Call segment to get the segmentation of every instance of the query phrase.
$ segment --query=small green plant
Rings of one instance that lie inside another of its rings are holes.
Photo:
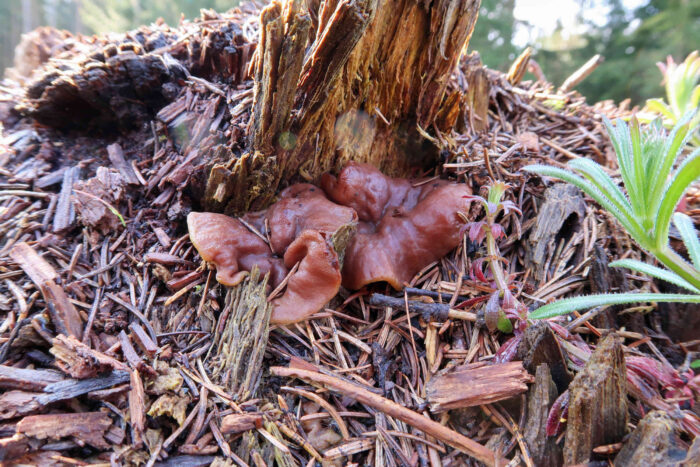
[[[546,318],[596,306],[652,301],[657,302],[683,302],[700,303],[700,244],[691,219],[683,213],[673,213],[685,191],[700,175],[700,148],[695,150],[673,170],[692,133],[694,113],[689,113],[676,124],[668,136],[657,119],[643,131],[638,120],[633,118],[630,126],[618,119],[614,125],[605,118],[605,125],[616,153],[621,176],[627,196],[599,164],[584,158],[571,160],[567,165],[571,171],[543,165],[526,166],[524,170],[566,181],[581,189],[614,216],[639,246],[657,258],[667,269],[629,259],[612,262],[611,266],[628,268],[676,284],[694,294],[606,294],[576,297],[562,300],[541,307],[529,315],[532,319]],[[689,263],[670,247],[668,238],[671,219],[679,230],[693,264]]]
[[[668,56],[666,64],[659,62],[657,65],[664,77],[667,102],[662,99],[653,99],[647,100],[645,111],[654,114],[660,115],[663,119],[664,126],[671,128],[676,125],[681,118],[688,113],[700,108],[700,58],[698,51],[694,51],[680,64],[676,64],[672,57]],[[691,140],[693,146],[700,147],[700,132],[696,131]],[[699,112],[691,123],[692,128],[700,125],[700,114]]]
[[[484,310],[485,322],[490,331],[497,329],[506,333],[514,332],[510,319],[519,320],[518,325],[524,324],[527,313],[526,309],[513,295],[510,290],[511,278],[503,269],[501,265],[502,258],[496,242],[498,238],[505,236],[504,227],[496,221],[500,213],[507,214],[511,211],[521,214],[520,210],[511,200],[503,200],[503,196],[509,186],[502,182],[494,182],[488,189],[487,198],[473,195],[465,196],[469,199],[480,202],[486,214],[483,220],[469,223],[465,225],[470,240],[478,244],[486,242],[487,257],[475,261],[472,265],[471,275],[476,279],[493,284],[496,290],[488,299]],[[490,281],[482,271],[484,261],[488,262],[491,274]]]

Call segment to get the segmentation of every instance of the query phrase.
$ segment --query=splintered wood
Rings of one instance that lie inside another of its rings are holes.
[[[71,437],[77,440],[80,445],[89,444],[95,448],[104,449],[110,446],[105,439],[106,432],[112,426],[112,420],[106,412],[95,412],[91,413],[79,413],[53,414],[29,416],[21,420],[17,427],[17,433],[40,439],[58,439],[66,437]]]
[[[212,375],[231,393],[244,400],[256,396],[261,376],[261,366],[268,338],[270,318],[273,306],[266,300],[267,277],[261,278],[256,266],[242,283],[227,292],[224,308],[217,326],[211,353],[208,359]]]
[[[523,367],[522,362],[508,362],[510,363],[494,364],[478,363],[454,368],[433,377],[426,385],[426,395],[432,411],[439,412],[459,408],[488,404],[501,400],[511,398],[528,390],[527,384],[533,381],[532,377]]]
[[[11,249],[10,256],[20,266],[36,285],[43,295],[48,307],[54,325],[59,332],[77,339],[81,339],[83,322],[75,307],[70,301],[63,288],[55,283],[58,275],[54,268],[29,245],[24,242],[20,242]]]
[[[479,0],[438,0],[425,7],[412,1],[361,0],[354,2],[325,1],[310,15],[300,11],[302,2],[272,3],[261,12],[260,48],[256,52],[253,114],[250,125],[251,151],[241,158],[234,157],[212,168],[204,203],[230,213],[264,206],[271,201],[280,182],[299,174],[308,181],[317,181],[322,173],[340,168],[349,160],[369,162],[393,175],[408,174],[411,166],[425,166],[436,160],[437,152],[421,146],[419,129],[429,127],[437,116],[452,70],[471,35],[478,14]],[[309,33],[311,38],[307,55],[303,46]]]
[[[570,394],[565,446],[564,447],[564,461],[567,466],[587,462],[594,447],[620,441],[626,432],[628,416],[627,405],[626,373],[622,346],[618,338],[611,334],[600,343],[582,371],[574,379],[569,389]]]

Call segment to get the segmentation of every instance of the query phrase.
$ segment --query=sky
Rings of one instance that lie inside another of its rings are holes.
[[[577,19],[581,6],[582,0],[516,0],[515,4],[514,13],[516,20],[530,24],[531,28],[523,25],[517,28],[513,42],[517,46],[523,47],[534,42],[537,38],[550,35],[560,22],[565,30],[575,34],[583,32],[583,27]],[[607,10],[603,2],[595,0],[586,0],[585,15],[587,19],[605,18]],[[622,0],[623,4],[629,11],[645,3],[645,0]]]

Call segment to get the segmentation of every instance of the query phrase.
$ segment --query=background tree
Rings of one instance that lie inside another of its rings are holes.
[[[517,22],[514,17],[515,0],[482,0],[479,16],[474,32],[469,44],[469,51],[479,51],[484,64],[494,69],[507,70],[511,63],[517,55],[518,51],[512,42]]]
[[[549,80],[558,86],[576,69],[597,52],[605,57],[605,62],[576,89],[593,102],[606,98],[618,101],[629,98],[636,104],[643,104],[646,98],[662,96],[661,75],[654,64],[671,55],[679,62],[700,44],[700,2],[696,0],[647,0],[638,8],[630,11],[622,0],[579,0],[579,20],[581,27],[574,32],[560,25],[549,36],[531,39],[532,44],[512,44],[518,33],[533,26],[516,19],[514,15],[519,0],[483,0],[475,31],[469,45],[469,50],[478,50],[484,63],[491,68],[505,71],[518,53],[527,45],[535,47],[535,57]],[[161,17],[169,24],[177,24],[183,13],[186,18],[197,17],[201,8],[212,8],[222,12],[239,4],[235,0],[0,0],[0,73],[12,63],[13,52],[21,33],[44,24],[73,31],[92,34],[132,29]],[[605,11],[602,15],[590,12]]]

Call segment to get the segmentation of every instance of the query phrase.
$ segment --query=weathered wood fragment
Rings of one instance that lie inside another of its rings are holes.
[[[156,462],[153,467],[201,467],[210,466],[218,458],[210,455],[182,455],[180,456],[173,456],[161,462]]]
[[[35,369],[17,368],[0,364],[0,389],[15,389],[29,391],[42,391],[47,385],[64,380],[65,376],[59,372],[53,370],[43,369]]]
[[[510,68],[506,77],[509,83],[513,85],[517,85],[522,79],[527,71],[532,51],[532,47],[527,47],[516,59],[512,64]]]
[[[142,446],[146,420],[145,415],[145,394],[143,384],[138,370],[131,370],[130,375],[131,388],[128,395],[129,407],[130,421],[132,428],[132,445],[136,448]]]
[[[107,146],[108,157],[123,179],[126,183],[138,185],[140,183],[136,175],[132,166],[128,163],[127,163],[121,146],[117,143],[114,143]]]
[[[564,464],[571,465],[587,462],[594,447],[619,442],[625,434],[628,414],[627,407],[626,372],[622,345],[615,335],[610,334],[599,344],[582,371],[577,374],[569,388],[569,405],[564,452]]]
[[[262,373],[262,360],[267,343],[272,306],[267,300],[266,290],[267,286],[267,277],[261,279],[258,268],[254,267],[248,277],[239,285],[228,290],[226,295],[224,308],[221,313],[216,328],[212,350],[207,358],[212,377],[218,380],[231,394],[235,394],[242,400],[255,397]]]
[[[50,414],[29,416],[22,419],[17,426],[17,433],[39,439],[58,439],[66,437],[71,437],[77,441],[79,445],[87,444],[100,449],[106,449],[111,447],[104,438],[107,431],[112,425],[112,420],[106,412],[84,412],[80,413]]]
[[[102,373],[113,370],[128,370],[128,366],[117,360],[91,348],[74,338],[60,335],[53,340],[53,345],[50,351],[56,358],[56,364],[61,370],[75,378],[80,379],[92,378]]]
[[[256,429],[262,427],[263,419],[261,414],[231,414],[222,418],[220,430],[222,434],[235,434],[250,430]]]
[[[80,176],[80,166],[75,166],[66,170],[63,175],[63,180],[56,207],[53,220],[53,231],[60,233],[72,226],[75,219],[75,211],[72,200],[73,188],[73,184],[79,180]]]
[[[523,334],[521,341],[519,342],[515,359],[522,360],[524,368],[533,375],[541,364],[547,364],[552,378],[556,385],[559,392],[563,392],[568,386],[572,378],[572,376],[567,367],[564,355],[555,335],[548,323],[544,322],[539,322],[534,325],[527,328]]]
[[[566,183],[559,183],[552,186],[545,191],[544,202],[539,210],[536,222],[528,239],[528,248],[526,248],[526,267],[533,269],[534,277],[538,282],[543,281],[550,273],[555,264],[551,264],[551,259],[562,241],[568,241],[573,234],[580,229],[586,211],[585,204],[578,188]],[[544,270],[547,266],[551,270]]]
[[[122,352],[126,360],[132,368],[136,369],[143,373],[147,373],[152,376],[156,376],[157,374],[155,370],[140,358],[126,333],[122,330],[119,334],[118,338],[121,345]]]
[[[528,393],[526,422],[523,428],[523,436],[528,447],[529,454],[535,465],[543,467],[556,467],[562,464],[562,448],[556,443],[556,438],[547,436],[546,429],[548,415],[551,407],[558,395],[556,386],[553,381],[549,368],[546,363],[542,363],[537,366],[535,380]]]
[[[10,252],[11,257],[24,271],[36,285],[43,295],[48,307],[52,322],[58,332],[62,334],[80,339],[82,335],[83,327],[82,319],[64,291],[62,287],[58,286],[55,281],[58,275],[54,268],[28,244],[23,241],[14,246]]]
[[[527,383],[532,382],[532,378],[523,367],[522,362],[518,361],[488,365],[484,363],[471,364],[450,369],[433,377],[426,385],[426,395],[432,411],[442,411],[492,403],[501,400],[507,399],[527,391]]]
[[[129,381],[129,372],[125,371],[114,371],[106,376],[81,380],[73,379],[69,379],[48,385],[44,389],[45,393],[35,397],[36,401],[41,405],[45,405],[62,400],[70,399],[90,392],[107,388]]]
[[[628,467],[645,466],[666,467],[677,466],[686,458],[686,451],[679,446],[676,422],[664,411],[655,410],[646,414],[626,441],[617,455],[614,462],[616,467]]]
[[[40,393],[12,390],[0,394],[0,420],[10,419],[39,411],[43,405],[37,401],[37,397],[41,395]]]
[[[479,133],[489,128],[488,119],[488,110],[490,95],[490,86],[488,77],[479,57],[478,53],[474,52],[470,56],[466,58],[466,77],[468,81],[466,96],[466,103],[465,110],[467,114],[465,119],[474,132]]]
[[[132,336],[134,337],[137,344],[145,354],[149,357],[153,357],[158,350],[157,344],[153,341],[140,324],[133,322],[129,324],[129,329],[133,332]]]

